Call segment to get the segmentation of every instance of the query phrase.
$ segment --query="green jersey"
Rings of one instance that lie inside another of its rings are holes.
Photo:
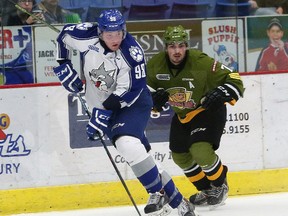
[[[238,72],[233,71],[226,66],[210,57],[201,51],[193,49],[189,49],[186,53],[186,57],[179,67],[173,67],[167,58],[166,52],[161,52],[154,56],[147,62],[147,82],[148,86],[155,90],[162,88],[166,90],[169,94],[169,103],[172,108],[179,117],[184,118],[186,114],[198,108],[201,104],[201,99],[211,90],[221,85],[228,84],[237,96],[242,97],[244,90],[243,83]]]

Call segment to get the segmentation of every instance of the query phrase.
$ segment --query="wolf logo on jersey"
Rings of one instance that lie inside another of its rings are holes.
[[[106,71],[104,67],[104,62],[103,62],[98,69],[93,69],[90,73],[89,71],[90,80],[94,83],[96,87],[102,91],[107,91],[112,85],[115,81],[113,77],[114,76],[115,70],[110,70]]]

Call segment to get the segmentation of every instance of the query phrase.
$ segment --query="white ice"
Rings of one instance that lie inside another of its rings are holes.
[[[226,201],[225,205],[211,211],[207,208],[196,208],[196,209],[200,216],[288,216],[288,192],[286,193],[278,193],[257,195],[229,197]],[[16,216],[139,216],[134,206],[121,207],[117,207],[103,208],[80,210],[68,211],[40,213],[19,214]],[[144,205],[137,206],[142,216],[146,216],[143,212]],[[173,210],[169,216],[178,216],[177,210]]]

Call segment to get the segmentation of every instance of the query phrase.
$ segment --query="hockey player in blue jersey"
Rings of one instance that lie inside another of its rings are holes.
[[[148,202],[144,209],[145,214],[152,215],[165,215],[167,212],[166,203],[173,208],[178,208],[178,214],[181,216],[195,216],[194,206],[186,200],[176,187],[172,179],[168,173],[158,167],[150,154],[148,153],[151,148],[146,137],[144,132],[149,119],[152,106],[152,101],[150,93],[146,85],[146,65],[142,48],[137,42],[126,30],[126,25],[122,15],[118,10],[113,9],[103,11],[97,20],[98,24],[86,23],[74,25],[66,25],[60,33],[57,39],[58,45],[58,56],[57,60],[60,65],[54,69],[55,74],[58,76],[63,86],[70,92],[78,93],[84,89],[81,81],[70,60],[70,51],[73,49],[79,50],[83,58],[83,70],[86,81],[85,92],[86,100],[92,115],[86,129],[88,138],[93,140],[97,135],[104,136],[105,133],[111,140],[118,151],[125,159],[138,179],[150,195]]]

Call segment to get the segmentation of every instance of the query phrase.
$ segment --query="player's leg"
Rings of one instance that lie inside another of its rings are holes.
[[[152,156],[147,153],[151,147],[144,135],[145,128],[150,117],[152,103],[149,92],[143,91],[139,98],[132,106],[123,108],[117,112],[112,122],[112,128],[111,134],[113,143],[119,152],[125,159],[131,168],[133,172],[143,186],[150,195],[147,206],[144,208],[145,214],[160,214],[164,205],[168,202],[167,196],[166,196],[162,189],[163,188],[159,171]]]
[[[183,124],[179,122],[178,118],[173,117],[170,132],[170,148],[172,151],[172,156],[175,163],[179,166],[190,181],[200,191],[189,198],[191,202],[196,205],[207,205],[208,199],[206,192],[208,189],[215,188],[219,189],[219,187],[223,185],[223,190],[226,177],[227,167],[223,166],[220,160],[214,150],[218,148],[220,140],[226,119],[226,109],[220,109],[217,121],[215,121],[215,113],[211,113],[203,112],[198,115],[187,124]],[[208,204],[212,205],[221,202],[225,199],[224,194],[221,201],[210,200]],[[211,141],[211,143],[215,143],[215,145],[210,144],[206,140]],[[227,195],[228,190],[224,191]],[[199,142],[199,145],[193,145]],[[202,142],[198,141],[200,140],[205,140]],[[218,121],[215,125],[214,123]]]
[[[168,204],[164,206],[164,210],[167,213],[171,212],[169,211],[170,207],[174,209],[175,208],[179,209],[178,210],[178,214],[181,216],[196,216],[197,214],[195,211],[195,207],[185,198],[183,196],[178,190],[170,175],[164,170],[162,169],[160,164],[158,163],[157,163],[161,176],[162,184],[166,195],[169,199]]]
[[[144,146],[138,138],[130,136],[121,136],[115,140],[115,146],[119,152],[125,159],[131,168],[133,172],[140,182],[144,187],[150,196],[147,204],[143,211],[147,214],[151,214],[152,213],[157,215],[161,213],[163,207],[169,200],[162,189],[163,187],[160,174],[158,169],[151,155],[147,153],[147,152]]]
[[[213,149],[211,144],[207,142],[199,142],[193,144],[189,149],[193,159],[199,164],[199,168],[202,168],[202,172],[206,175],[202,178],[202,182],[207,181],[203,179],[207,179],[210,181],[210,185],[208,185],[200,190],[201,192],[197,194],[190,197],[190,202],[197,201],[196,197],[207,197],[207,204],[213,206],[217,206],[223,204],[227,198],[228,192],[227,177],[226,179],[228,168],[224,165],[223,165],[220,159]]]

